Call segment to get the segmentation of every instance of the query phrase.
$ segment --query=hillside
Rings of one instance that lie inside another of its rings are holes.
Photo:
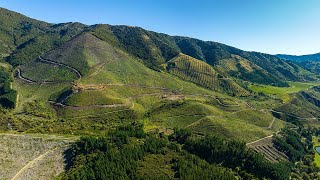
[[[320,60],[320,53],[316,53],[318,54],[303,55],[299,56],[294,55],[278,54],[276,56],[283,59],[297,62],[312,61],[319,62]]]
[[[214,68],[204,62],[183,54],[179,54],[178,56],[167,62],[165,69],[171,73],[184,80],[190,81],[201,86],[223,93],[226,93],[235,96],[246,96],[250,93],[242,87],[241,87],[231,79],[223,76],[216,72]]]
[[[320,74],[320,53],[316,53],[318,54],[304,55],[299,56],[291,55],[287,55],[281,54],[275,55],[278,57],[286,60],[295,62],[309,71],[314,73],[316,74]]]
[[[18,13],[10,11],[6,9],[0,8],[0,15],[1,13],[0,22],[1,27],[0,30],[0,54],[1,59],[7,57],[7,61],[14,65],[18,65],[26,63],[36,59],[38,55],[39,55],[69,40],[76,35],[85,29],[85,25],[78,23],[73,23],[51,24],[33,19],[27,17]]]
[[[154,69],[161,69],[160,65],[169,61],[180,53],[182,53],[203,61],[214,67],[222,64],[220,71],[223,73],[233,76],[237,74],[241,79],[259,83],[270,84],[281,86],[285,86],[284,81],[288,80],[295,81],[308,81],[314,79],[313,74],[305,70],[297,65],[283,60],[275,56],[256,52],[248,52],[229,46],[215,42],[203,41],[196,39],[184,37],[174,36],[148,31],[138,27],[102,25],[100,26],[94,26],[92,30],[97,37],[110,41],[110,38],[106,38],[104,34],[108,33],[108,37],[112,37],[112,42],[128,51],[137,57],[142,59],[147,66]],[[228,61],[234,61],[238,64],[241,63],[238,57],[244,61],[249,61],[255,70],[254,72],[248,72],[245,68],[241,68],[236,72],[229,72]]]
[[[5,27],[2,31],[4,44],[3,57],[8,56],[6,60],[14,66],[32,62],[40,55],[63,44],[83,32],[88,32],[113,46],[117,46],[142,60],[144,64],[150,68],[157,70],[161,70],[161,65],[169,61],[180,53],[182,53],[203,61],[214,67],[218,65],[220,73],[231,76],[235,75],[240,79],[257,83],[281,86],[287,85],[283,82],[287,80],[296,81],[309,81],[315,78],[310,72],[306,71],[296,64],[286,62],[275,56],[254,52],[248,52],[222,44],[214,42],[208,42],[185,37],[171,36],[165,34],[148,31],[138,27],[123,26],[101,25],[86,26],[80,23],[73,23],[51,24],[31,19],[19,14],[5,9],[1,9],[2,17],[0,21]],[[14,27],[16,35],[12,36],[18,38],[20,42],[14,42],[10,33],[10,27]],[[241,67],[246,60],[246,67],[249,65],[251,69]],[[8,21],[9,17],[14,17],[15,21]],[[233,63],[228,63],[233,60]]]
[[[318,78],[313,69],[267,54],[256,52],[248,52],[220,43],[164,34],[150,31],[137,27],[100,24],[89,26],[79,23],[52,24],[32,19],[5,9],[0,9],[0,140],[6,145],[0,149],[3,156],[11,159],[0,158],[0,167],[4,167],[6,175],[0,175],[0,179],[9,177],[43,179],[95,179],[111,178],[138,179],[163,178],[194,179],[195,177],[223,179],[286,179],[290,176],[299,178],[307,176],[318,178],[313,172],[317,167],[308,161],[314,156],[310,139],[317,134],[320,114],[320,95]],[[58,167],[46,172],[44,168]],[[7,140],[12,135],[12,144]],[[312,169],[307,174],[304,168]],[[66,155],[63,163],[62,151]],[[19,165],[19,158],[25,158]],[[11,168],[6,166],[7,159]],[[12,151],[5,150],[12,147]]]

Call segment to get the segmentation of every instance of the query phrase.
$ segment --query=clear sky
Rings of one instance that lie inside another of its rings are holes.
[[[149,30],[165,33],[172,35],[179,35],[197,38],[204,40],[220,42],[237,47],[241,49],[252,51],[258,51],[272,54],[283,53],[300,55],[320,52],[320,0],[0,0],[0,6],[15,11],[19,12],[33,18],[53,23],[70,22],[76,21],[91,25],[91,24],[102,23],[117,25],[121,24],[126,25],[139,26]]]

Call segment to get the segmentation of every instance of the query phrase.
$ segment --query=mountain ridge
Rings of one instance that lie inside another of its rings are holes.
[[[58,47],[81,33],[88,32],[105,41],[122,48],[142,60],[146,66],[157,71],[161,69],[161,64],[165,63],[169,61],[180,53],[183,53],[192,57],[203,61],[214,67],[221,61],[225,62],[225,59],[234,59],[235,65],[241,67],[241,63],[233,55],[239,56],[251,62],[254,67],[261,67],[264,71],[259,71],[249,72],[242,68],[236,72],[231,72],[223,66],[218,69],[229,76],[237,74],[237,78],[250,81],[256,83],[270,84],[280,86],[287,86],[284,82],[288,80],[293,81],[307,81],[312,79],[312,73],[302,73],[303,69],[297,65],[288,63],[275,56],[263,53],[244,51],[240,49],[220,43],[212,41],[204,41],[190,37],[172,36],[162,33],[146,30],[140,27],[136,27],[120,25],[116,25],[100,24],[88,26],[77,22],[73,23],[47,24],[43,25],[46,31],[39,33],[33,33],[32,27],[38,28],[36,19],[27,19],[27,25],[35,21],[31,28],[27,33],[31,34],[27,41],[23,42],[23,46],[20,45],[11,53],[6,58],[8,62],[13,65],[18,65],[30,62],[34,60],[43,53]],[[23,21],[18,23],[27,26]],[[0,53],[5,54],[8,50]],[[7,23],[2,20],[2,24]],[[268,79],[266,82],[262,79]],[[7,12],[3,8],[2,11]],[[20,17],[20,14],[15,15]]]

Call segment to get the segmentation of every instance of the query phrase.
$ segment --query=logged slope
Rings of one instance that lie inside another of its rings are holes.
[[[235,96],[244,96],[249,95],[249,92],[244,89],[230,79],[221,75],[215,71],[213,67],[208,64],[204,62],[183,54],[179,54],[178,56],[171,60],[167,63],[166,68],[169,72],[177,76],[182,79],[186,80],[207,88],[212,89],[216,91],[223,92]]]
[[[43,56],[46,59],[57,62],[65,64],[74,68],[78,70],[83,76],[89,72],[89,69],[100,64],[107,63],[117,58],[115,53],[111,46],[107,43],[90,34],[86,33],[80,35],[76,37],[59,47],[50,51]]]

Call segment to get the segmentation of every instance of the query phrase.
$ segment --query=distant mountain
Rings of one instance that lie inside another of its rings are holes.
[[[85,33],[91,34],[99,39],[125,51],[141,60],[146,66],[157,71],[162,71],[165,64],[178,57],[181,53],[189,56],[197,60],[203,61],[211,66],[220,74],[225,77],[234,78],[256,83],[266,84],[280,86],[286,86],[286,81],[308,81],[316,79],[313,74],[305,70],[299,65],[286,61],[276,56],[255,52],[249,52],[216,42],[204,41],[192,38],[177,36],[170,36],[165,34],[149,31],[139,27],[104,25],[100,24],[91,26],[84,25],[80,23],[72,23],[52,24],[32,19],[20,14],[1,8],[0,11],[0,34],[2,41],[0,44],[1,48],[0,52],[2,56],[6,58],[6,61],[15,66],[31,63],[36,60],[39,56],[55,48],[67,46],[66,42],[71,41],[75,37]],[[189,69],[189,71],[198,71],[195,69]],[[84,70],[85,67],[77,67]],[[72,63],[79,64],[77,61]]]
[[[299,56],[291,55],[285,55],[281,54],[275,55],[278,57],[287,60],[295,62],[309,71],[318,74],[320,74],[320,53],[316,53],[318,54],[304,55]]]
[[[293,55],[280,54],[276,55],[278,57],[283,59],[297,62],[312,61],[320,62],[320,53],[315,53],[317,54],[303,55],[299,56]]]

